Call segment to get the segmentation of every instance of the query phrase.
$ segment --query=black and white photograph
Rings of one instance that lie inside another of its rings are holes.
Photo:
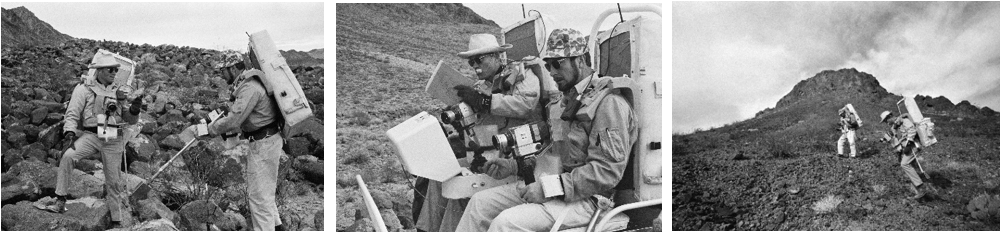
[[[324,125],[324,3],[239,3],[180,3],[66,2],[62,3],[2,2],[2,9],[2,172],[2,231],[324,231]]]
[[[1000,2],[672,2],[671,140],[671,231],[999,231],[999,202]]]
[[[628,4],[606,3],[582,4],[422,4],[336,4],[336,161],[336,232],[508,232],[563,231],[567,232],[662,231],[662,176],[666,162],[662,161],[662,95],[668,87],[662,69],[662,4]]]

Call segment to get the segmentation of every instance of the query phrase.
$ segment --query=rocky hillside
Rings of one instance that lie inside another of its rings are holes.
[[[383,216],[391,230],[414,230],[411,212],[412,194],[408,182],[414,180],[403,169],[384,131],[422,111],[437,113],[444,107],[442,103],[432,99],[423,91],[428,78],[439,60],[445,60],[446,64],[472,76],[473,72],[465,62],[454,54],[466,50],[469,36],[476,33],[501,33],[497,25],[478,16],[469,9],[458,4],[337,4],[337,106],[337,227],[337,231],[367,231],[369,219],[359,215],[366,213],[354,177],[361,174],[383,211]]]
[[[2,33],[2,46],[6,48],[20,46],[47,46],[58,45],[63,42],[73,39],[71,36],[61,33],[45,22],[39,19],[30,11],[24,7],[19,7],[11,9],[2,9],[2,18],[3,22]]]
[[[209,110],[230,104],[230,88],[212,67],[222,59],[221,51],[169,45],[151,46],[112,41],[97,41],[86,39],[72,39],[55,46],[4,47],[2,54],[2,149],[3,207],[2,230],[105,230],[110,228],[104,198],[102,167],[117,165],[103,165],[97,156],[84,159],[76,163],[71,182],[69,211],[60,215],[34,209],[33,203],[42,203],[54,198],[55,174],[61,155],[60,147],[63,115],[73,87],[77,84],[92,56],[99,48],[112,51],[137,62],[135,88],[146,93],[143,110],[138,125],[131,126],[141,134],[127,143],[124,179],[131,189],[148,178],[184,145],[180,132]],[[154,191],[147,200],[133,201],[135,225],[123,230],[204,230],[208,228],[224,230],[247,230],[250,216],[245,195],[246,186],[238,159],[247,153],[246,147],[224,148],[220,138],[202,141],[185,151],[157,179],[150,181]],[[284,224],[291,230],[323,230],[323,90],[319,84],[323,76],[323,67],[293,67],[317,117],[291,127],[286,151],[288,155],[282,159],[278,189],[279,211]],[[5,42],[8,35],[5,19],[4,32]]]
[[[717,128],[685,135],[673,135],[672,177],[673,230],[998,230],[999,162],[999,113],[987,108],[976,108],[965,101],[955,104],[943,97],[920,96],[916,99],[923,114],[935,123],[938,143],[921,151],[921,162],[928,175],[924,180],[939,192],[916,201],[905,199],[909,193],[906,180],[893,152],[877,140],[888,127],[879,123],[878,114],[885,110],[897,111],[895,104],[902,97],[886,91],[872,75],[851,68],[834,71],[824,71],[799,83],[772,108],[760,112],[753,118]],[[857,131],[858,159],[834,157],[839,133],[836,129],[837,111],[847,103],[852,103],[863,120],[862,128]]]
[[[314,67],[323,67],[323,54],[322,49],[314,49],[310,51],[295,51],[297,50],[280,51],[281,55],[286,59],[287,63],[291,66]],[[319,53],[320,57],[315,57],[316,51],[319,50],[321,51]]]

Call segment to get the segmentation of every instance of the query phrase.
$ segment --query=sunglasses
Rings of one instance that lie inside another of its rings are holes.
[[[471,67],[473,66],[476,66],[476,64],[482,64],[483,58],[490,56],[493,56],[493,54],[484,54],[479,56],[473,57],[467,61]]]
[[[545,66],[547,70],[560,69],[561,65],[560,64],[564,61],[568,59],[569,58],[555,58],[553,59],[544,59],[545,65]]]
[[[118,72],[118,68],[106,68],[102,69],[105,70],[111,73],[116,73]]]

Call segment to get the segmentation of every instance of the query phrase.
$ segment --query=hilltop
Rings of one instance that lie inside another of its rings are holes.
[[[30,11],[26,8],[22,6],[11,9],[2,9],[2,17],[3,22],[2,33],[2,46],[6,48],[20,46],[55,45],[74,39],[73,37],[59,32],[47,23],[39,19]]]
[[[917,201],[902,199],[908,194],[907,183],[892,151],[877,140],[888,127],[879,123],[878,114],[885,110],[897,111],[896,103],[903,97],[886,91],[876,77],[852,68],[821,72],[800,82],[772,108],[761,111],[753,118],[713,129],[672,137],[673,217],[673,230],[999,230],[998,218],[981,221],[972,217],[967,207],[976,196],[999,197],[999,112],[986,108],[978,108],[965,101],[955,104],[944,97],[918,96],[917,101],[923,114],[934,121],[939,143],[923,149],[921,162],[930,177],[925,180],[939,190],[938,196]],[[837,110],[847,103],[852,103],[862,119],[864,125],[857,132],[858,159],[834,158],[836,142],[840,134],[836,129]],[[835,206],[830,210],[818,211],[812,208],[828,196],[833,198],[826,204]]]

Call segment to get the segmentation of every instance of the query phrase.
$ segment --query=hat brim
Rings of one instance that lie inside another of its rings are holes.
[[[89,65],[88,68],[92,69],[103,68],[114,67],[116,68],[121,66],[121,64],[116,63],[114,64],[99,64]]]
[[[513,47],[511,44],[500,45],[502,46],[493,47],[489,47],[466,51],[458,53],[457,56],[458,56],[465,59],[471,57],[475,55],[482,54],[497,52],[502,52],[507,50]]]

